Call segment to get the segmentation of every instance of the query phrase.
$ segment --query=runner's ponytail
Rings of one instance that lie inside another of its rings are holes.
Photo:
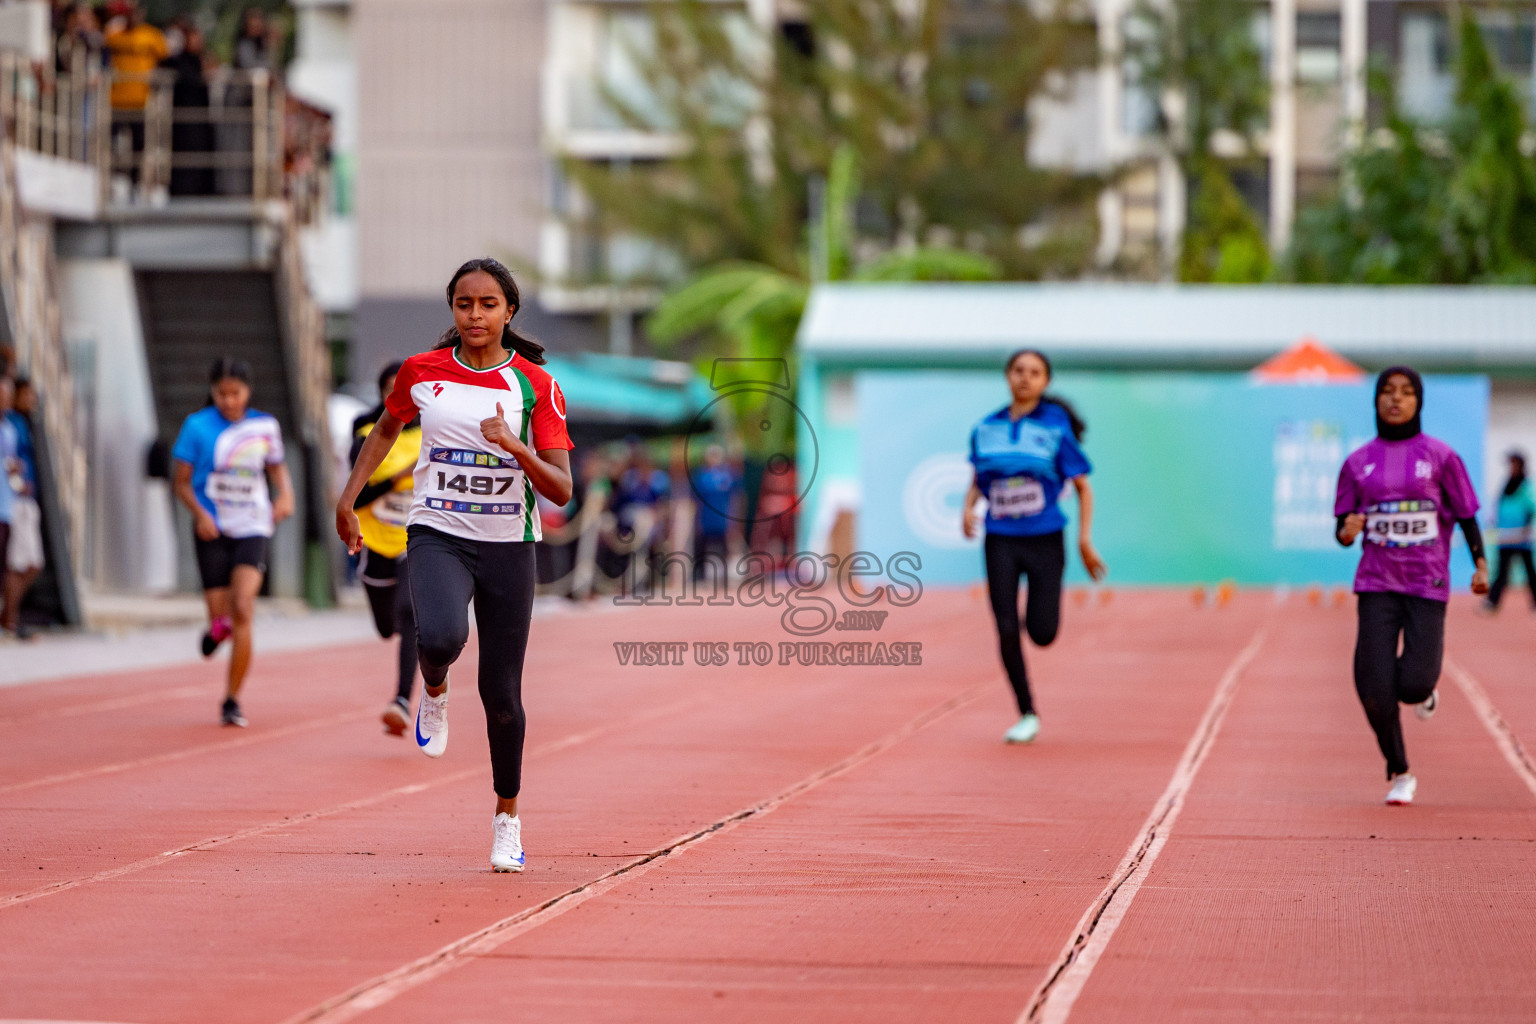
[[[499,260],[488,257],[467,261],[455,272],[446,289],[448,304],[452,306],[455,289],[460,279],[473,271],[484,272],[496,280],[515,316],[521,305],[519,290],[511,273]],[[501,342],[504,348],[523,356],[528,362],[538,365],[546,365],[545,349],[541,344],[513,329],[509,320],[504,326]],[[462,340],[457,326],[451,326],[440,336],[433,349],[456,347]]]
[[[1061,408],[1067,417],[1075,439],[1081,442],[1086,432],[1086,423],[1070,402],[1058,394],[1047,392],[1042,397],[1041,401],[1051,403]]]

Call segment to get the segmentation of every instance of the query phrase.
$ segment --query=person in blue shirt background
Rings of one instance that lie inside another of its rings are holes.
[[[220,715],[224,725],[242,727],[248,724],[236,700],[250,663],[255,602],[266,571],[269,543],[276,524],[294,512],[294,497],[278,423],[273,416],[250,409],[251,369],[245,361],[224,357],[215,362],[210,374],[210,404],[187,417],[173,448],[175,495],[193,515],[196,553],[210,621],[201,649],[210,657],[226,637],[232,640],[226,695]],[[277,490],[275,501],[269,493],[269,484]]]
[[[727,461],[724,446],[710,443],[705,449],[703,461],[691,474],[690,483],[698,500],[694,555],[694,575],[696,579],[704,578],[707,556],[719,556],[726,571],[730,572],[730,554],[732,547],[739,545],[742,532],[741,525],[744,515],[744,489],[741,474]]]
[[[1509,476],[1496,505],[1496,519],[1497,569],[1482,608],[1489,613],[1497,611],[1502,595],[1510,580],[1512,563],[1519,561],[1523,563],[1527,583],[1531,590],[1533,607],[1536,607],[1536,569],[1533,565],[1533,523],[1536,519],[1536,501],[1533,497],[1532,487],[1526,475],[1525,456],[1516,450],[1507,453]]]
[[[1079,554],[1091,578],[1100,580],[1107,570],[1091,542],[1093,502],[1088,476],[1092,469],[1079,444],[1085,425],[1066,401],[1046,393],[1051,377],[1051,364],[1042,352],[1026,348],[1011,355],[1004,367],[1012,396],[1011,403],[982,419],[972,430],[969,448],[975,476],[964,501],[962,528],[967,539],[976,536],[980,517],[975,507],[984,496],[987,500],[984,548],[989,594],[999,639],[1000,653],[1022,716],[1004,736],[1007,743],[1029,743],[1039,734],[1039,723],[1023,658],[1018,601],[1020,577],[1028,581],[1023,627],[1037,646],[1052,644],[1059,629],[1065,555],[1064,532],[1066,518],[1058,503],[1069,481],[1077,491],[1079,506]]]
[[[18,455],[20,441],[16,428],[9,417],[14,391],[12,380],[0,365],[0,589],[8,582],[8,556],[14,511],[19,491],[12,481],[20,479]]]
[[[2,417],[14,432],[15,448],[13,471],[10,475],[11,489],[14,493],[9,546],[0,565],[0,575],[4,575],[3,592],[3,608],[0,612],[0,629],[25,640],[30,634],[20,619],[21,607],[29,590],[43,569],[45,558],[38,493],[38,480],[35,444],[30,417],[35,406],[35,393],[28,379],[19,376],[15,379],[12,406]]]

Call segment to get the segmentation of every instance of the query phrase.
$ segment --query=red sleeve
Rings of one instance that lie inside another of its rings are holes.
[[[533,442],[532,446],[535,451],[554,449],[572,450],[574,446],[569,437],[566,421],[566,400],[557,382],[548,373],[530,375],[535,393],[535,401],[531,416]]]
[[[402,423],[410,423],[418,416],[419,410],[410,394],[411,390],[419,380],[419,368],[415,357],[406,360],[396,377],[394,389],[385,399],[385,408],[394,417]]]

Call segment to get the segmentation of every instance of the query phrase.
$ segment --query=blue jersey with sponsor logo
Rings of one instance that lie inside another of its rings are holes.
[[[1090,473],[1092,467],[1075,439],[1067,412],[1055,403],[1043,401],[1020,419],[1011,419],[1007,405],[981,420],[971,431],[969,450],[978,488],[988,500],[986,531],[1013,536],[1037,536],[1063,530],[1067,520],[1059,505],[1059,498],[1067,480]]]

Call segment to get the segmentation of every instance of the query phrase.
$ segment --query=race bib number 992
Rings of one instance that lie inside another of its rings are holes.
[[[1366,541],[1390,547],[1407,547],[1433,543],[1438,537],[1438,512],[1433,502],[1425,500],[1380,503],[1366,510]]]

